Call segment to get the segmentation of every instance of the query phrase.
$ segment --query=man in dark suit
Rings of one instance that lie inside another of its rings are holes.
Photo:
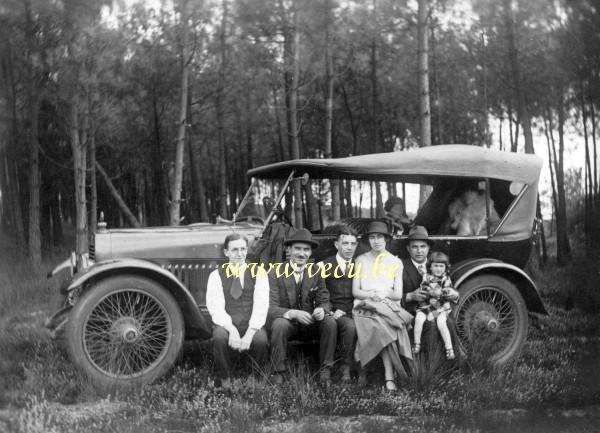
[[[289,339],[293,338],[308,340],[318,337],[320,341],[319,357],[320,361],[320,381],[327,386],[331,380],[331,369],[333,365],[337,334],[337,323],[331,314],[331,306],[328,292],[318,267],[314,266],[309,271],[308,260],[318,243],[312,239],[312,235],[307,229],[299,229],[283,242],[288,250],[290,261],[283,264],[291,271],[278,276],[276,269],[271,269],[269,273],[270,297],[269,319],[271,320],[271,358],[274,369],[273,382],[278,384],[283,382],[283,376],[286,371],[287,348]]]
[[[427,297],[426,293],[421,289],[422,275],[427,272],[426,266],[430,248],[428,233],[425,227],[421,226],[415,226],[409,231],[407,249],[409,254],[408,258],[403,259],[403,300],[404,308],[408,310],[411,314],[414,314],[419,302],[424,301]]]
[[[427,272],[426,266],[430,250],[430,243],[427,230],[422,226],[415,226],[409,231],[407,249],[410,256],[402,260],[404,268],[403,271],[403,307],[412,314],[414,314],[419,303],[427,298],[426,291],[421,288],[421,283],[423,278],[423,274]],[[444,347],[438,332],[433,332],[436,328],[431,326],[432,322],[426,321],[423,331],[423,346],[436,348],[439,346]],[[447,324],[453,341],[453,345],[458,343],[458,339],[456,331],[456,325],[452,316],[449,316]],[[459,344],[458,346],[457,356],[462,354]],[[427,344],[424,339],[429,339]],[[426,354],[427,357],[432,354]]]
[[[320,262],[323,272],[332,307],[333,317],[337,322],[338,334],[342,358],[341,373],[341,381],[346,383],[351,381],[350,370],[354,362],[354,353],[356,342],[356,329],[352,315],[352,311],[354,298],[352,294],[352,279],[350,275],[351,266],[354,266],[354,257],[357,247],[357,234],[350,226],[341,229],[334,243],[338,253]]]

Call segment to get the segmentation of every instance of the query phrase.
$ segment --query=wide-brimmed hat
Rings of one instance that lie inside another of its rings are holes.
[[[367,236],[371,234],[376,234],[374,233],[382,234],[388,237],[392,237],[389,231],[388,226],[385,222],[381,221],[372,221],[367,227],[365,234],[365,236]]]
[[[311,232],[304,228],[296,230],[289,238],[284,239],[284,246],[288,246],[297,243],[305,243],[310,245],[313,249],[319,246],[319,244],[317,241],[313,240]]]
[[[417,240],[425,241],[429,243],[430,241],[428,235],[427,229],[423,226],[417,225],[418,226],[413,226],[410,230],[408,236],[408,241]]]

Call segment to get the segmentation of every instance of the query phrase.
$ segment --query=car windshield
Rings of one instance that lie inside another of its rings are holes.
[[[236,211],[234,219],[237,221],[247,219],[259,218],[263,220],[266,220],[273,207],[286,180],[266,180],[254,178],[244,198]]]

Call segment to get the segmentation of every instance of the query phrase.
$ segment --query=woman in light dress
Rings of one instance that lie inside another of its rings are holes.
[[[387,225],[381,221],[374,221],[368,225],[366,234],[371,250],[356,258],[356,274],[353,281],[353,295],[355,299],[353,314],[357,331],[357,342],[356,355],[363,367],[377,355],[381,355],[384,367],[386,390],[396,390],[395,372],[406,379],[407,375],[401,360],[401,356],[412,359],[411,348],[407,330],[412,322],[413,316],[401,307],[403,266],[401,260],[387,251],[386,246],[390,237]]]

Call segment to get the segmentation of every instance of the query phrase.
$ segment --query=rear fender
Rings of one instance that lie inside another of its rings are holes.
[[[459,289],[461,284],[473,276],[489,273],[503,277],[515,284],[525,301],[528,311],[548,315],[548,313],[543,303],[538,290],[532,279],[521,269],[513,265],[494,259],[485,259],[468,260],[460,262],[452,267],[451,272],[451,277],[454,284],[455,288]]]
[[[126,274],[143,276],[158,282],[170,292],[179,304],[186,324],[186,334],[203,338],[210,338],[212,334],[211,327],[201,312],[194,298],[190,292],[173,274],[154,263],[148,261],[136,259],[119,259],[100,262],[80,273],[76,274],[66,290],[69,293],[79,288],[82,293],[90,289],[93,283],[113,276]]]

